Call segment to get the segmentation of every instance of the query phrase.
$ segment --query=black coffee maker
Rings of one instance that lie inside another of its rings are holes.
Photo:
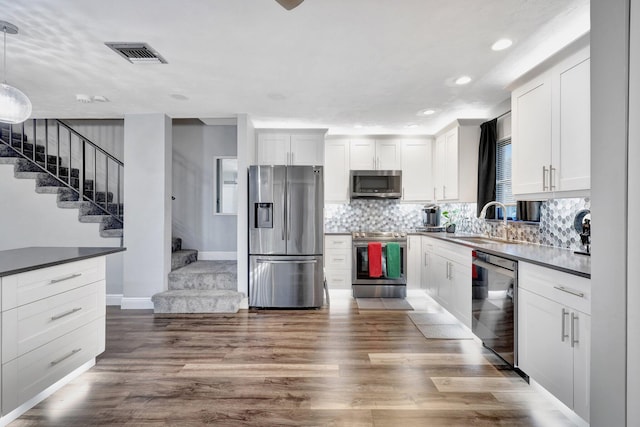
[[[440,206],[433,204],[429,205],[425,205],[422,210],[422,217],[423,227],[427,229],[438,229],[442,228],[440,224],[441,224],[441,215]]]

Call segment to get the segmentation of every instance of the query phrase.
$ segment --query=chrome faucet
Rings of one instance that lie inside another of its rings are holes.
[[[478,218],[486,221],[486,214],[487,210],[490,206],[497,205],[503,209],[503,221],[504,223],[503,238],[506,242],[508,239],[507,220],[506,207],[505,205],[499,202],[495,201],[491,201],[484,205],[482,209]]]

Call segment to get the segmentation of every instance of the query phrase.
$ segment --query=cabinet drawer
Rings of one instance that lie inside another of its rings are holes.
[[[452,261],[462,265],[467,266],[471,269],[472,259],[472,249],[468,247],[463,246],[453,243],[438,241],[435,247],[436,253]]]
[[[351,236],[345,235],[325,235],[325,249],[340,249],[351,250]]]
[[[6,414],[58,381],[97,355],[99,348],[99,341],[103,336],[104,318],[100,318],[68,334],[62,336],[51,342],[2,365],[2,411]]]
[[[105,281],[100,281],[47,298],[6,311],[2,313],[2,359],[4,363],[35,349],[96,319],[105,316]]]
[[[61,293],[91,283],[105,279],[105,257],[99,257],[31,271],[10,276],[4,277],[2,281],[2,311],[7,310]]]
[[[325,276],[329,289],[351,289],[351,271],[332,271],[326,270]]]
[[[519,262],[519,287],[557,302],[562,305],[575,309],[587,314],[591,314],[591,283],[589,279],[547,268],[523,262]]]
[[[325,265],[326,270],[334,270],[338,269],[343,270],[351,270],[351,253],[347,250],[332,250],[326,252],[324,257]]]

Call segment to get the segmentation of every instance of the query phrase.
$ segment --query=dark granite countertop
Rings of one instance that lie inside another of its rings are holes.
[[[112,254],[126,250],[126,248],[118,247],[26,247],[24,248],[0,251],[0,277],[6,276],[23,272],[57,265],[85,259]]]
[[[523,261],[583,277],[590,278],[591,260],[589,256],[574,254],[573,250],[539,245],[522,242],[514,243],[509,243],[498,241],[490,243],[479,243],[467,241],[459,238],[471,235],[453,233],[435,232],[413,232],[409,234],[426,236],[470,247],[488,253],[519,261]]]

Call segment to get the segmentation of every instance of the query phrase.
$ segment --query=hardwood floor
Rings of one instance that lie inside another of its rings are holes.
[[[107,350],[98,359],[96,366],[14,421],[10,426],[149,426],[164,425],[187,426],[211,425],[220,426],[565,426],[573,425],[546,397],[534,391],[516,374],[492,365],[498,360],[474,340],[427,340],[403,311],[359,311],[353,299],[332,295],[331,309],[295,311],[242,311],[235,315],[186,315],[167,317],[154,316],[150,311],[124,311],[111,307],[107,311]],[[429,298],[421,296],[409,300],[417,311],[438,313],[443,310]]]

